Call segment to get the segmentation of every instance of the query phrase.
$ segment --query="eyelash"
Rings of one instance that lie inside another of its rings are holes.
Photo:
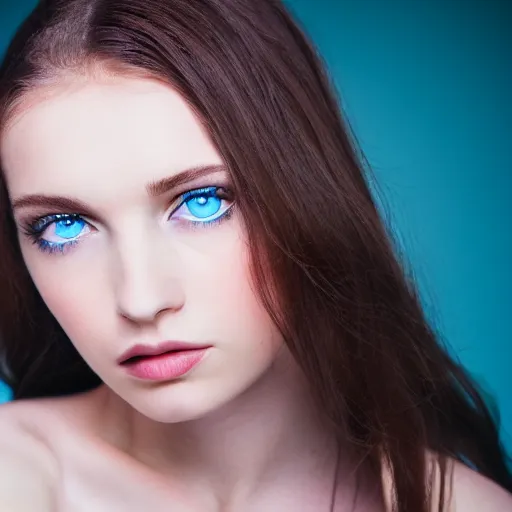
[[[51,214],[40,217],[28,222],[22,229],[25,235],[43,252],[53,254],[58,253],[63,254],[80,243],[80,237],[74,239],[66,242],[54,242],[46,240],[43,237],[48,228],[60,221],[68,221],[83,222],[85,225],[90,226],[83,218],[80,214]],[[231,203],[219,216],[209,220],[198,221],[177,219],[176,222],[186,222],[190,228],[205,228],[212,227],[230,219],[232,215],[234,206],[233,199],[233,193],[229,188],[217,186],[206,187],[194,189],[183,193],[176,198],[173,202],[178,204],[172,210],[167,219],[168,221],[172,221],[173,215],[189,202],[195,199],[202,198],[210,199],[215,198],[221,201],[227,201]],[[209,216],[213,217],[217,212]]]

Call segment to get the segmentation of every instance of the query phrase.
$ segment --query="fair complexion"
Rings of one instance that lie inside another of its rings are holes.
[[[3,407],[0,416],[0,508],[13,511],[108,512],[141,510],[186,512],[263,511],[329,512],[337,448],[332,433],[314,407],[307,385],[252,287],[246,235],[224,162],[190,107],[172,88],[154,80],[125,77],[97,79],[70,77],[49,91],[35,91],[2,134],[0,150],[24,260],[41,295],[81,355],[106,384],[93,392],[67,398],[13,403]],[[117,360],[128,348],[140,343],[153,346],[169,339],[210,346],[201,362],[182,378],[151,382],[131,376]],[[358,501],[353,509],[355,457],[347,445],[341,445],[335,511],[382,512],[379,481],[362,467]],[[472,471],[456,465],[454,493],[457,511],[501,511],[511,506],[508,495]],[[186,195],[201,188],[203,196]]]
[[[21,112],[2,138],[2,157],[25,262],[40,294],[85,361],[106,384],[93,394],[101,438],[137,463],[166,478],[182,481],[194,496],[200,510],[215,510],[225,504],[237,510],[271,510],[270,504],[292,509],[298,502],[313,510],[328,510],[336,461],[336,443],[314,408],[303,379],[252,286],[246,236],[222,158],[185,101],[169,87],[156,81],[126,78],[71,81]],[[131,376],[117,359],[135,344],[155,345],[170,340],[210,346],[201,362],[182,378],[154,383]],[[199,204],[183,196],[199,189],[213,194],[200,196],[214,222],[205,222]]]

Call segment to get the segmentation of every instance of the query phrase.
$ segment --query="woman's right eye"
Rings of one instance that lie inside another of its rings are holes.
[[[47,252],[51,253],[63,251],[78,243],[79,239],[91,232],[91,228],[87,222],[78,214],[53,214],[38,219],[27,226],[26,233],[36,246],[43,252]]]

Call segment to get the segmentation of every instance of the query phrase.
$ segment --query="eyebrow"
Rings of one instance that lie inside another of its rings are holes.
[[[166,193],[171,190],[175,189],[182,185],[215,173],[226,172],[227,170],[224,165],[209,165],[207,166],[202,166],[191,168],[173,176],[151,183],[146,186],[147,193],[152,197],[157,197]]]
[[[207,166],[200,166],[184,170],[178,174],[158,181],[152,182],[146,185],[146,190],[149,196],[153,197],[157,197],[166,193],[182,185],[215,173],[226,172],[226,167],[223,165],[209,165]],[[19,197],[11,202],[13,210],[29,207],[39,207],[52,208],[65,211],[71,211],[84,214],[89,212],[90,208],[86,204],[81,201],[67,197],[36,194]]]

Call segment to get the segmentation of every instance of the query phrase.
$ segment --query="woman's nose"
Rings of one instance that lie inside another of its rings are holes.
[[[167,311],[178,311],[184,306],[185,298],[183,284],[179,277],[178,260],[177,256],[166,251],[163,253],[155,248],[150,249],[146,246],[135,246],[131,245],[129,252],[124,251],[115,264],[119,267],[114,271],[117,276],[116,297],[119,314],[135,323],[152,323],[160,313]]]

